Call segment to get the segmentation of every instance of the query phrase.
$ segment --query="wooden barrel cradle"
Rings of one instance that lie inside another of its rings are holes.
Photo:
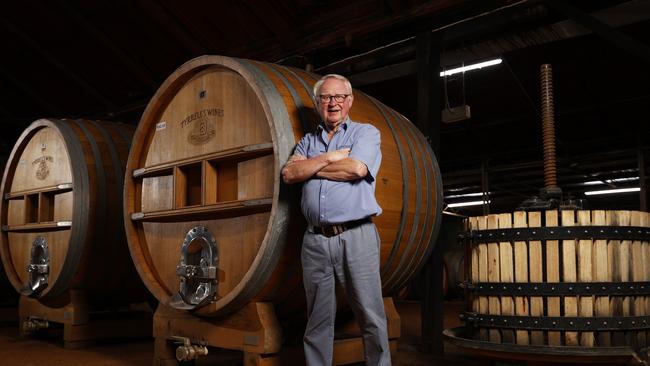
[[[82,289],[90,304],[107,304],[127,303],[135,298],[146,298],[141,294],[136,294],[136,289],[142,289],[142,284],[130,261],[123,229],[122,210],[122,196],[123,174],[129,147],[134,128],[127,125],[98,121],[41,119],[34,122],[22,133],[14,147],[4,172],[1,189],[2,203],[0,214],[2,229],[0,252],[6,273],[13,287],[22,294],[37,299],[44,304],[55,307],[69,299],[69,291]]]
[[[298,140],[318,124],[310,89],[319,76],[300,70],[277,65],[218,56],[203,56],[185,63],[165,81],[147,107],[135,134],[125,177],[125,224],[132,257],[144,282],[161,303],[207,316],[220,316],[254,301],[269,301],[276,304],[302,300],[300,258],[301,237],[305,227],[297,199],[299,188],[281,183],[280,171]],[[441,217],[441,182],[436,160],[425,139],[407,119],[365,94],[356,91],[351,119],[374,124],[381,131],[383,163],[377,178],[376,195],[385,213],[375,219],[381,238],[381,270],[385,295],[396,293],[422,265],[431,251]]]
[[[551,211],[541,212],[518,212],[468,218],[467,223],[467,258],[471,258],[467,275],[469,293],[468,310],[464,315],[467,327],[462,333],[458,329],[445,332],[452,342],[485,355],[507,354],[514,358],[539,360],[542,354],[544,361],[570,361],[610,362],[635,358],[637,351],[647,347],[650,342],[650,213],[634,211],[575,210]]]

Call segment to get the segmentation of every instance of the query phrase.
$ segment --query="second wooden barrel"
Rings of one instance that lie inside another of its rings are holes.
[[[134,298],[145,299],[144,295],[136,293],[137,289],[145,290],[129,257],[123,228],[122,211],[123,174],[134,128],[128,125],[88,120],[39,119],[27,127],[15,144],[4,172],[1,189],[2,199],[0,218],[2,225],[0,252],[6,273],[13,287],[22,294],[35,298],[46,305],[55,307],[67,301],[70,290],[82,289],[88,301],[95,304],[107,304],[126,303]]]
[[[203,56],[185,63],[165,81],[147,107],[136,131],[128,162],[125,183],[125,224],[132,256],[146,285],[161,303],[181,309],[194,309],[199,315],[217,316],[239,308],[252,301],[271,301],[275,303],[304,297],[301,287],[300,246],[305,224],[298,208],[298,186],[286,186],[281,182],[280,171],[298,140],[319,123],[310,91],[318,76],[301,70],[272,64],[217,56]],[[357,121],[371,123],[381,131],[383,163],[377,177],[376,194],[384,213],[375,219],[381,238],[381,270],[384,293],[395,294],[423,264],[431,251],[441,218],[442,188],[437,162],[423,135],[404,117],[362,92],[356,91],[350,118]]]

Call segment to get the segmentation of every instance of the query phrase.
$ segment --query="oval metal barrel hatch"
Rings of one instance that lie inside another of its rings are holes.
[[[150,290],[162,303],[180,309],[194,309],[199,315],[217,316],[237,309],[252,301],[290,302],[303,297],[301,285],[300,248],[305,223],[299,211],[299,186],[287,186],[281,182],[280,171],[298,140],[317,125],[318,119],[310,91],[318,76],[304,71],[278,65],[218,56],[203,56],[185,63],[167,79],[149,103],[134,136],[125,178],[125,224],[132,257],[141,276]],[[356,90],[351,119],[372,124],[381,131],[383,162],[377,178],[376,194],[384,213],[375,219],[381,239],[381,270],[385,295],[397,292],[423,264],[432,249],[441,218],[441,180],[437,162],[425,139],[407,119],[369,96]]]
[[[107,304],[126,303],[130,300],[147,298],[135,291],[144,288],[130,260],[123,229],[122,210],[123,176],[134,127],[122,124],[85,120],[40,119],[32,123],[21,135],[15,145],[5,169],[2,184],[2,203],[0,215],[2,226],[0,252],[6,273],[14,288],[22,294],[35,298],[47,305],[54,306],[66,300],[71,289],[83,289],[89,303]]]

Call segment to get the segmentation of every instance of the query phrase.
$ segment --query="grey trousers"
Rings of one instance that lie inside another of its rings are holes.
[[[337,304],[336,300],[335,281],[337,280],[344,289],[349,303],[362,332],[366,365],[391,365],[386,320],[381,289],[380,269],[379,238],[375,225],[369,222],[330,238],[307,231],[304,235],[301,255],[303,270],[303,281],[306,292],[307,306],[309,318],[303,341],[307,366],[330,366],[332,362],[335,316]]]

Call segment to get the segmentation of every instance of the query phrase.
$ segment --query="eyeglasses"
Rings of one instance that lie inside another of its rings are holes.
[[[351,95],[349,94],[338,94],[334,95],[318,95],[318,99],[323,103],[328,103],[333,99],[335,102],[340,103],[344,102],[347,97]]]

